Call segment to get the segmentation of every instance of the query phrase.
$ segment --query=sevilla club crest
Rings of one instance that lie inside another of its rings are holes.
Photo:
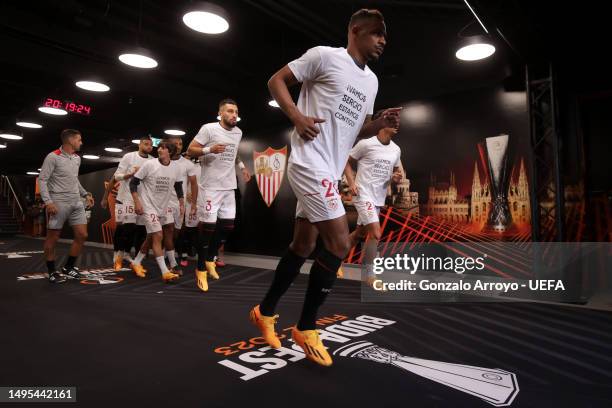
[[[267,206],[270,207],[276,196],[282,183],[285,171],[287,156],[287,146],[277,150],[269,147],[263,152],[253,152],[255,171],[255,175],[259,190]]]

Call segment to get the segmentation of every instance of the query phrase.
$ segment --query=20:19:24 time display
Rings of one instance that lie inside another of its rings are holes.
[[[70,112],[73,112],[85,115],[91,115],[91,107],[86,105],[79,104],[69,101],[63,101],[56,99],[50,98],[46,98],[44,105],[46,107],[50,107],[58,109],[63,109]]]

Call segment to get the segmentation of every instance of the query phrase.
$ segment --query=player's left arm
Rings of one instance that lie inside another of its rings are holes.
[[[395,184],[399,184],[401,181],[403,175],[399,166],[395,166],[393,169],[393,173],[391,179],[392,183]]]
[[[108,180],[104,193],[103,197],[100,203],[101,207],[105,209],[108,208],[108,196],[113,187],[115,182],[114,175]]]
[[[184,196],[183,185],[182,181],[178,181],[174,183],[174,187],[179,203],[180,212],[181,216],[183,215],[185,211],[184,200]]]
[[[395,108],[389,108],[384,111],[376,120],[372,120],[372,115],[367,115],[363,125],[357,137],[359,138],[368,137],[372,136],[377,134],[379,130],[388,127],[399,128],[400,120],[399,115],[402,109],[400,106]]]
[[[188,181],[190,185],[190,197],[188,197],[189,202],[190,200],[191,206],[192,211],[193,213],[195,207],[197,210],[197,204],[199,189],[196,176],[195,175],[191,175],[189,176],[188,177]]]
[[[84,189],[79,180],[77,179],[78,186],[81,198],[82,197],[86,197],[87,203],[87,208],[89,208],[93,207],[95,203],[94,200],[92,193],[91,193]]]
[[[244,182],[248,182],[249,181],[251,177],[250,173],[242,161],[238,154],[236,156],[235,163],[242,172]]]

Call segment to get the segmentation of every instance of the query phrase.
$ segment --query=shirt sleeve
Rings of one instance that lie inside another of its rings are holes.
[[[198,172],[198,169],[196,165],[192,163],[190,165],[187,173],[188,177],[193,176],[197,176]]]
[[[150,162],[152,161],[146,161],[138,170],[133,176],[141,180],[142,180],[148,175],[150,167],[151,167]]]
[[[195,136],[194,140],[201,144],[203,146],[205,146],[211,141],[210,132],[209,128],[205,125],[200,128],[200,129],[196,136]]]
[[[322,47],[314,47],[309,50],[299,58],[292,61],[288,64],[288,66],[297,80],[301,83],[305,81],[314,79],[318,77],[322,70],[322,52],[321,54]]]
[[[48,182],[54,170],[55,166],[55,160],[54,153],[49,153],[46,157],[41,168],[38,179],[40,195],[42,200],[47,204],[52,203],[48,187]]]
[[[122,180],[124,175],[126,174],[129,168],[129,157],[128,155],[124,155],[121,160],[115,173],[114,176],[115,179]]]
[[[351,150],[349,153],[349,156],[356,160],[360,160],[364,153],[365,148],[365,144],[363,140],[360,140]]]

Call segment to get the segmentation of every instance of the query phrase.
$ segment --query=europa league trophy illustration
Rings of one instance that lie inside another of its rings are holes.
[[[510,179],[508,167],[508,147],[509,135],[499,135],[501,136],[490,137],[485,139],[491,193],[492,206],[488,216],[487,227],[497,232],[503,232],[509,229],[512,223],[512,219],[508,203],[508,190]]]
[[[510,406],[519,391],[519,387],[515,374],[499,369],[493,369],[408,357],[366,341],[358,341],[346,345],[336,350],[333,354],[348,357],[355,357],[384,364],[388,364],[477,397],[495,406]]]

